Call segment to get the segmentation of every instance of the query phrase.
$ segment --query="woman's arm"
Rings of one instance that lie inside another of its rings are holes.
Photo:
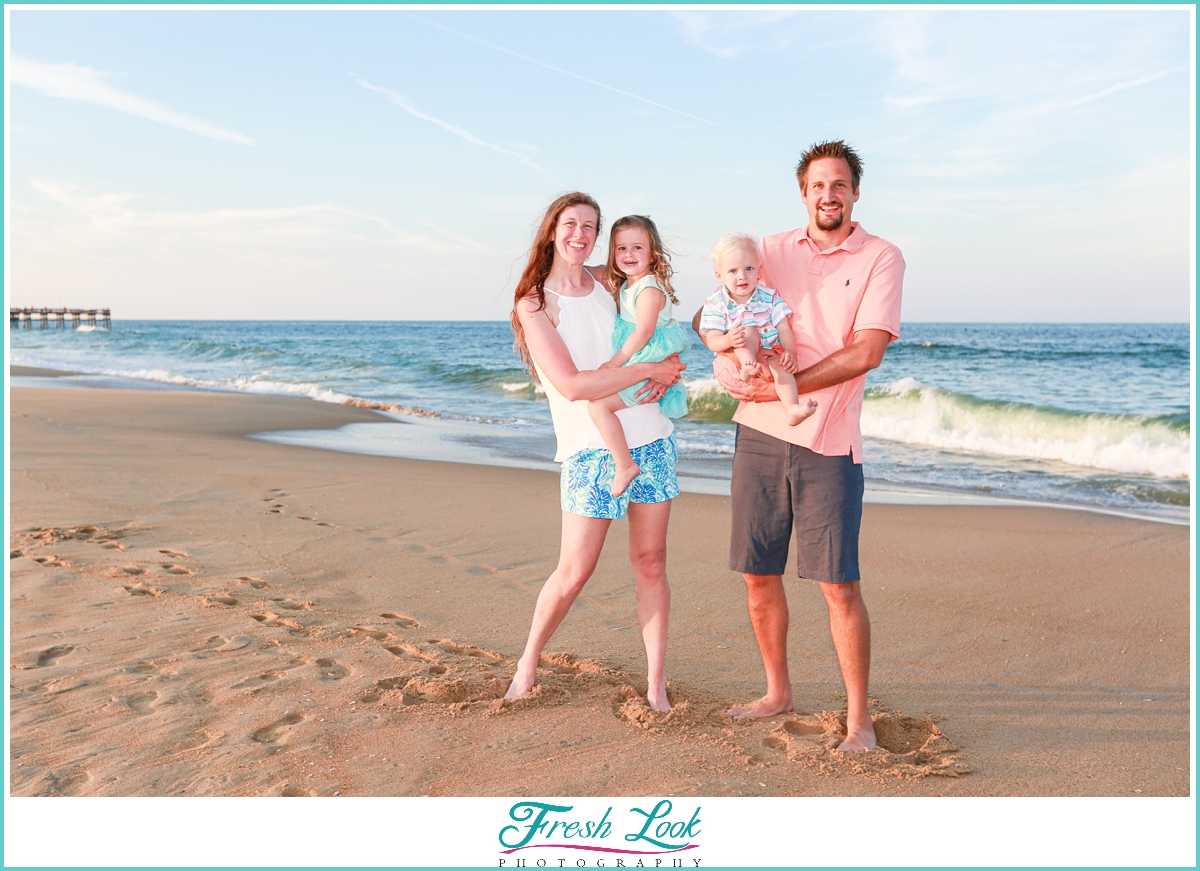
[[[552,383],[564,397],[571,401],[600,399],[647,379],[669,387],[676,382],[685,366],[675,357],[656,363],[642,363],[611,369],[578,371],[565,344],[544,310],[538,312],[534,299],[524,299],[518,303],[517,310],[530,354],[537,361],[539,375]]]
[[[658,316],[665,300],[665,293],[657,288],[647,287],[638,295],[636,303],[636,325],[634,330],[611,360],[602,365],[601,369],[624,366],[632,356],[642,349],[652,336],[656,327]]]

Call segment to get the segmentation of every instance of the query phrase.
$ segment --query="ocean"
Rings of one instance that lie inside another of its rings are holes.
[[[878,369],[869,373],[863,413],[864,469],[870,492],[900,500],[1016,500],[1113,511],[1178,522],[1189,522],[1191,468],[1190,333],[1188,324],[958,324],[906,323]],[[59,383],[275,394],[373,407],[410,426],[355,424],[332,433],[279,433],[262,436],[276,441],[368,453],[549,468],[554,449],[548,406],[539,387],[519,366],[507,322],[345,322],[115,321],[110,330],[9,330],[11,363],[86,373]],[[698,342],[684,357],[692,413],[677,423],[684,489],[726,493],[733,448],[732,402],[712,377],[712,354]]]

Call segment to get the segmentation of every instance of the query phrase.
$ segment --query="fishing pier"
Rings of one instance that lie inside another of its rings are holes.
[[[49,329],[52,321],[55,329],[65,329],[69,319],[72,330],[84,325],[96,328],[111,329],[111,309],[78,309],[22,308],[10,307],[10,328],[33,329],[35,320],[41,330]]]

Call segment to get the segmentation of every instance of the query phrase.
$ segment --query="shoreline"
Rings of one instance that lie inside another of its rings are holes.
[[[596,573],[547,649],[535,694],[509,702],[499,700],[523,644],[537,591],[558,558],[558,476],[546,472],[319,451],[247,438],[269,426],[313,430],[378,420],[375,412],[291,398],[176,391],[96,391],[13,387],[11,391],[10,671],[11,795],[628,795],[761,796],[1188,795],[1190,787],[1190,530],[1139,520],[1025,507],[866,505],[861,563],[873,630],[872,704],[883,747],[857,758],[833,753],[843,701],[819,590],[788,575],[792,619],[789,649],[798,712],[738,725],[720,715],[727,706],[761,694],[763,680],[739,578],[724,567],[729,499],[684,493],[673,504],[668,563],[674,592],[667,675],[675,710],[655,715],[644,703],[644,665],[622,523],[613,524]]]
[[[377,409],[378,417],[371,421],[356,421],[344,430],[273,430],[252,434],[256,439],[343,453],[547,471],[557,471],[558,464],[544,458],[554,455],[553,436],[532,436],[485,424],[444,419],[438,416],[393,414]],[[1190,527],[1191,519],[1064,502],[1037,501],[936,487],[901,485],[867,477],[863,504],[943,505],[1046,508],[1078,511]],[[137,389],[259,396],[275,395],[197,389],[188,386],[10,364],[10,378],[20,378],[25,386],[35,387],[38,379],[83,378],[84,382],[72,384],[49,382],[56,388],[79,387],[89,389]],[[703,495],[729,496],[729,479],[725,461],[681,457],[679,479],[681,492]],[[402,431],[408,438],[378,437],[368,430],[382,431],[390,424],[415,424]],[[508,454],[493,449],[501,441],[510,445]],[[456,450],[446,443],[460,441],[464,447]],[[338,407],[339,403],[321,403]]]

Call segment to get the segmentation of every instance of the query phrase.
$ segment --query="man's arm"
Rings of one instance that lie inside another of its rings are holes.
[[[799,371],[796,376],[798,394],[802,395],[851,380],[880,365],[891,336],[887,331],[869,329],[856,332],[850,343],[812,366]],[[721,354],[714,363],[714,372],[718,380],[735,399],[754,402],[770,402],[778,399],[772,383],[764,378],[757,378],[748,383],[737,378],[737,366]]]

